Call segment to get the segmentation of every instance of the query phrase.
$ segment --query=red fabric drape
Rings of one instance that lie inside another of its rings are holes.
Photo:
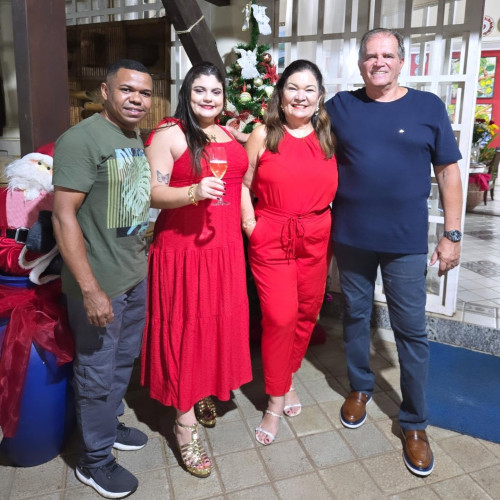
[[[485,173],[481,174],[470,174],[469,177],[469,184],[474,183],[478,185],[480,191],[484,191],[488,190],[489,184],[489,182],[491,178],[491,174],[488,174]]]
[[[0,237],[0,271],[7,274],[15,276],[28,276],[31,270],[32,269],[24,269],[19,266],[19,256],[24,246],[23,244],[17,243],[11,238]]]
[[[20,288],[7,286],[0,284],[0,318],[11,318],[6,328],[0,364],[0,423],[5,437],[13,437],[17,430],[20,408],[29,361],[32,342],[35,342],[45,350],[54,354],[58,365],[68,363],[73,359],[74,349],[73,339],[68,326],[66,309],[60,302],[61,293],[60,280],[32,288]]]

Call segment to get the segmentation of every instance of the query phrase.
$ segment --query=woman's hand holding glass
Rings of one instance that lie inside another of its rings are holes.
[[[212,177],[205,177],[198,183],[194,192],[195,199],[198,201],[206,199],[218,200],[224,193],[225,191],[225,186],[223,181],[214,176]]]
[[[209,163],[210,169],[216,178],[221,180],[225,174],[227,169],[227,160],[226,151],[223,146],[212,146],[209,152]],[[212,204],[217,206],[230,204],[222,199],[222,196],[219,196],[217,202]]]

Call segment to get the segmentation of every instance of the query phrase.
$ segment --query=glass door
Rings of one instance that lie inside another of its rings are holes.
[[[466,196],[471,141],[480,50],[484,0],[316,0],[274,0],[273,33],[269,39],[280,71],[293,60],[303,58],[315,61],[324,74],[328,98],[341,90],[352,90],[363,85],[357,65],[357,55],[360,39],[367,30],[377,27],[396,29],[405,37],[406,60],[399,80],[402,85],[433,92],[445,102],[463,159],[459,162],[464,190],[464,213]],[[443,277],[437,277],[437,267],[428,268],[427,283],[427,310],[451,316],[455,313],[458,284],[459,266]],[[443,230],[444,218],[434,178],[429,199],[429,225],[428,236],[430,257]],[[385,301],[382,284],[379,277],[376,289],[376,300]],[[339,291],[338,282],[332,265],[332,282],[330,288]]]

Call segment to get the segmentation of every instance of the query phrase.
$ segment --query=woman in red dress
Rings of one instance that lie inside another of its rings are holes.
[[[154,237],[149,253],[148,306],[142,353],[142,384],[150,386],[150,396],[166,405],[175,407],[177,412],[174,430],[185,466],[190,473],[199,477],[208,477],[212,467],[198,434],[194,405],[212,395],[227,401],[232,390],[251,380],[251,368],[248,333],[248,302],[246,288],[244,253],[240,223],[241,180],[249,165],[245,149],[215,121],[222,111],[225,100],[224,80],[218,69],[212,63],[201,63],[193,67],[187,74],[180,91],[175,117],[163,120],[157,127],[148,141],[146,151],[152,172],[151,207],[162,209],[155,225]],[[209,155],[217,147],[221,147],[227,155],[227,170],[222,181],[210,172]],[[213,426],[215,417],[207,422],[201,417],[200,422]],[[228,204],[216,205],[218,198]]]
[[[325,91],[320,71],[314,63],[298,59],[288,66],[279,79],[269,104],[264,125],[253,130],[246,144],[249,160],[249,168],[244,180],[242,199],[242,226],[249,238],[248,257],[255,280],[262,310],[262,356],[266,392],[269,396],[268,408],[256,433],[256,440],[266,446],[275,440],[282,413],[290,417],[297,416],[301,410],[301,404],[293,386],[292,376],[301,366],[324,296],[328,263],[327,259],[331,222],[330,205],[337,190],[337,164],[335,158],[329,118],[324,106]],[[253,208],[250,188],[258,201]]]

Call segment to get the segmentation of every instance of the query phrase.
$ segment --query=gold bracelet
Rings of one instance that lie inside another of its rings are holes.
[[[256,219],[253,217],[245,220],[242,224],[242,229],[245,229],[251,225],[257,224],[256,223]]]
[[[196,206],[198,205],[198,200],[197,202],[194,195],[194,191],[198,185],[199,184],[193,184],[189,187],[188,192],[188,196],[192,204]]]

